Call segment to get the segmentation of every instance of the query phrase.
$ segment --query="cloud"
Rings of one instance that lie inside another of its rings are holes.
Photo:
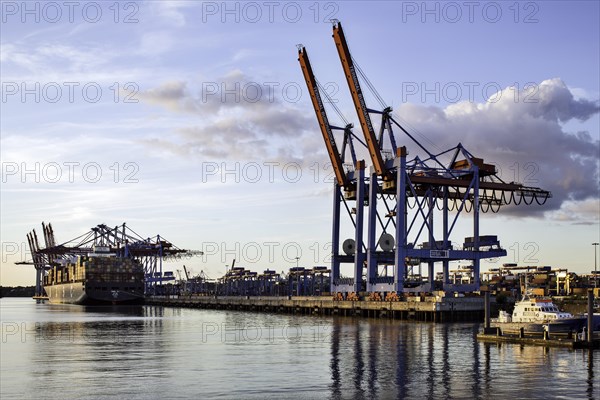
[[[562,205],[560,209],[549,212],[548,216],[553,220],[564,222],[569,222],[576,225],[597,225],[600,221],[600,200],[596,198],[594,199],[589,199],[582,201],[565,201]]]
[[[599,141],[586,131],[568,132],[564,130],[563,124],[572,120],[585,121],[599,113],[600,109],[598,103],[584,99],[576,99],[566,85],[559,79],[549,79],[532,88],[516,92],[514,88],[507,88],[493,96],[486,103],[478,104],[463,102],[441,108],[407,104],[402,105],[397,111],[408,124],[410,132],[414,133],[411,127],[418,127],[418,133],[427,136],[426,147],[431,143],[439,149],[449,148],[460,142],[473,154],[497,165],[500,177],[506,181],[517,181],[529,186],[540,187],[553,192],[553,197],[542,207],[537,206],[505,207],[504,214],[519,216],[533,216],[548,212],[548,216],[565,219],[564,214],[572,214],[573,219],[578,204],[599,198],[599,177],[598,173],[600,149]],[[399,143],[406,142],[405,137],[397,137]]]
[[[134,65],[128,65],[127,61],[131,56],[131,49],[120,49],[114,46],[107,46],[91,42],[87,44],[85,50],[76,45],[67,44],[67,40],[61,40],[61,44],[45,42],[41,39],[34,43],[32,39],[3,43],[0,59],[3,80],[9,82],[76,82],[82,84],[90,82],[112,84],[117,80],[124,82],[138,82],[142,79],[153,79],[157,72],[148,70],[138,62]]]
[[[553,219],[580,223],[590,214],[588,202],[599,199],[599,141],[586,131],[566,132],[563,124],[572,121],[585,121],[598,114],[600,109],[597,101],[574,97],[568,87],[559,79],[549,79],[534,87],[518,91],[509,87],[493,96],[485,103],[464,102],[441,107],[404,104],[396,110],[409,132],[434,152],[453,147],[460,142],[474,155],[496,165],[500,176],[506,182],[514,181],[551,191],[553,195],[544,206],[506,206],[501,215],[540,217],[546,215]],[[180,81],[168,82],[140,94],[141,99],[176,112],[198,117],[198,121],[174,128],[171,136],[141,140],[147,147],[201,160],[271,161],[296,162],[306,166],[315,161],[326,162],[327,158],[313,112],[277,97],[269,85],[258,85],[261,95],[247,94],[254,81],[241,71],[235,70],[212,82],[202,82],[202,89],[195,94],[189,88],[192,84]],[[397,143],[407,143],[412,157],[420,151],[397,131]]]
[[[11,63],[16,66],[37,73],[50,69],[66,68],[71,71],[79,71],[83,69],[95,68],[101,65],[104,65],[110,60],[106,58],[112,54],[112,53],[103,48],[99,47],[89,50],[83,51],[73,46],[63,44],[45,43],[39,44],[33,47],[23,43],[5,43],[3,47],[1,62],[7,64]]]
[[[141,140],[145,145],[170,151],[176,154],[200,157],[204,160],[224,159],[284,161],[300,160],[304,162],[304,157],[315,153],[302,151],[305,146],[314,147],[312,136],[319,138],[317,126],[311,113],[302,110],[294,103],[276,96],[274,84],[260,83],[238,70],[234,70],[215,80],[192,84],[201,88],[195,93],[189,87],[193,85],[182,81],[166,82],[155,88],[141,92],[138,97],[143,101],[160,106],[172,111],[198,117],[197,122],[184,127],[177,127],[168,138],[148,138]]]
[[[141,35],[139,48],[135,53],[144,56],[154,56],[163,55],[175,47],[176,43],[176,40],[170,32],[165,30],[158,31],[146,32]]]
[[[192,2],[186,1],[179,1],[169,0],[171,1],[152,2],[148,3],[150,13],[156,16],[160,22],[167,24],[170,26],[182,27],[186,25],[185,14],[180,10],[182,9],[196,6]]]
[[[182,81],[168,81],[155,88],[144,91],[138,93],[138,97],[143,101],[146,101],[151,104],[162,106],[173,111],[184,111],[191,112],[196,110],[196,100],[190,96],[187,90],[186,83]]]
[[[237,62],[253,57],[257,55],[257,51],[253,49],[243,48],[244,49],[237,50],[234,54],[232,58],[232,61]]]

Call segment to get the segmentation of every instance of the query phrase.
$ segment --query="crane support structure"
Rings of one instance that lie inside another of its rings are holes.
[[[480,214],[489,212],[496,213],[505,205],[542,205],[553,195],[548,191],[514,182],[505,182],[498,175],[494,165],[474,156],[461,144],[436,154],[430,151],[396,120],[358,64],[353,60],[340,21],[334,21],[333,37],[364,137],[372,163],[372,169],[367,174],[365,163],[355,162],[356,170],[345,174],[354,185],[352,192],[342,195],[339,184],[334,186],[331,283],[331,292],[370,292],[374,298],[395,298],[397,292],[430,292],[438,290],[449,292],[467,292],[479,290],[480,282],[479,277],[481,260],[501,257],[507,254],[496,235],[480,233]],[[319,98],[311,93],[318,119],[330,153],[339,154],[331,135],[331,129],[341,129],[327,125]],[[450,262],[469,262],[461,268],[472,275],[458,284],[449,279]],[[358,80],[359,76],[364,79],[367,88],[373,92],[384,110],[378,111],[368,108]],[[347,210],[354,229],[354,236],[344,240],[340,228],[340,213],[342,203]],[[303,68],[309,90],[318,86],[311,69]],[[340,273],[340,264],[353,263],[353,278],[345,277]],[[376,134],[370,113],[380,114],[382,118]],[[393,129],[399,129],[404,143],[398,147]],[[301,64],[308,65],[306,53],[300,50]],[[390,149],[384,149],[384,133],[389,136]],[[414,158],[408,158],[409,151],[406,144],[411,144],[415,153]],[[356,200],[354,209],[348,206],[347,200]],[[436,274],[435,266],[442,266],[442,274]],[[340,162],[344,160],[343,146]],[[387,267],[393,267],[392,275]],[[420,271],[425,268],[426,276]]]
[[[299,46],[298,54],[299,56],[298,60],[301,66],[304,78],[306,82],[311,98],[314,110],[322,133],[338,184],[348,189],[350,183],[344,170],[342,160],[333,134],[331,125],[329,123],[322,99],[319,91],[318,84],[314,75],[306,49],[302,46]]]
[[[340,59],[352,98],[360,123],[369,153],[376,173],[380,176],[386,178],[390,176],[385,166],[385,162],[381,153],[379,144],[374,130],[366,103],[362,92],[356,71],[341,25],[340,21],[335,21],[333,28],[333,36]]]

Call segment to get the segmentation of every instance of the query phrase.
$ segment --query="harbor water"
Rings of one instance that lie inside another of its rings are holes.
[[[225,399],[392,399],[490,399],[494,398],[535,399],[600,399],[600,351],[525,346],[517,344],[486,344],[477,342],[475,336],[482,325],[470,323],[441,324],[346,317],[325,317],[227,311],[168,308],[156,306],[114,307],[38,304],[30,299],[1,298],[0,305],[2,329],[1,348],[0,399],[49,399],[93,398],[160,399],[216,398]]]

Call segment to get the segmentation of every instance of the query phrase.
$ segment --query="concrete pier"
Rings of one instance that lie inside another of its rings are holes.
[[[420,297],[410,297],[404,301],[334,301],[331,296],[313,297],[292,296],[288,297],[259,297],[187,296],[153,296],[146,299],[146,304],[176,307],[251,311],[311,315],[334,315],[353,316],[439,322],[474,321],[481,321],[484,313],[484,299],[480,297],[442,297],[438,296]]]
[[[498,328],[495,333],[478,333],[477,338],[481,342],[500,343],[512,343],[553,347],[582,348],[600,348],[600,332],[595,332],[584,340],[578,339],[576,335],[554,333],[550,333],[546,331],[541,333],[525,332],[522,331],[517,334],[512,333],[508,334],[503,332]]]

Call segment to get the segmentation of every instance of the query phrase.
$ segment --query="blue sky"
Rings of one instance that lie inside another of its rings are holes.
[[[71,239],[98,224],[117,225],[125,222],[144,236],[161,234],[180,247],[207,251],[207,256],[184,261],[194,271],[218,278],[232,261],[254,270],[285,270],[296,265],[326,265],[331,229],[331,170],[298,63],[296,43],[307,47],[315,71],[349,121],[356,121],[331,34],[330,18],[341,19],[354,58],[395,113],[435,151],[462,143],[474,154],[497,164],[505,181],[519,180],[551,190],[555,196],[546,206],[511,209],[497,216],[483,216],[482,233],[498,235],[509,256],[483,268],[510,261],[525,265],[551,265],[585,273],[593,268],[592,242],[599,241],[599,128],[600,12],[598,2],[475,2],[468,6],[461,2],[162,2],[75,2],[72,9],[60,2],[2,2],[1,47],[1,144],[2,170],[1,208],[2,262],[0,280],[3,285],[33,284],[33,270],[13,263],[26,257],[25,234],[43,222],[52,222],[59,242]]]

